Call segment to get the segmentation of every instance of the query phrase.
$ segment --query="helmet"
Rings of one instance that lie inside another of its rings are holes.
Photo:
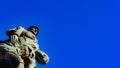
[[[32,27],[33,28],[37,29],[37,33],[36,36],[39,32],[39,28],[36,26],[31,26],[26,30],[31,31]]]

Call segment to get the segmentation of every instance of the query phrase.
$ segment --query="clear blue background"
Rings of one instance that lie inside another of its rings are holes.
[[[50,58],[50,62],[46,65],[45,66],[37,64],[37,68],[120,68],[120,17],[120,1],[118,0],[0,0],[0,39],[6,39],[8,38],[5,33],[6,30],[18,26],[22,26],[26,28],[32,25],[36,25],[40,27],[40,32],[38,36],[37,37],[39,41],[40,49],[44,51],[48,54]]]

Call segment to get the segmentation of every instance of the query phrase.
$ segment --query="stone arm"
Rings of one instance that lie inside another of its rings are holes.
[[[35,58],[38,63],[44,65],[48,63],[49,59],[48,55],[44,52],[40,50],[38,50],[35,52],[36,56]]]
[[[10,42],[14,44],[14,45],[18,43],[19,43],[19,38],[20,36],[23,32],[24,31],[26,30],[22,27],[20,26],[18,27],[17,27],[13,29],[7,30],[6,33],[9,37]]]
[[[6,33],[8,36],[15,35],[20,36],[21,35],[23,31],[24,31],[26,30],[22,27],[20,26],[18,27],[17,27],[13,29],[7,30]]]

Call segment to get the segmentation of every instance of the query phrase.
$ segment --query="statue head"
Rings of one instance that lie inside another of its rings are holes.
[[[35,35],[37,35],[39,32],[39,28],[36,26],[30,26],[27,30],[31,32]]]

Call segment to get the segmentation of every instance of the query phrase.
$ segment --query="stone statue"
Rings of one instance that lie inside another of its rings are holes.
[[[41,64],[43,65],[48,63],[49,59],[48,55],[42,51],[40,49],[39,51],[38,42],[36,38],[36,37],[39,31],[39,28],[36,26],[30,26],[27,30],[20,26],[18,27],[17,27],[13,29],[8,30],[6,33],[8,35],[9,39],[4,41],[0,41],[0,68],[36,68],[36,61]]]

